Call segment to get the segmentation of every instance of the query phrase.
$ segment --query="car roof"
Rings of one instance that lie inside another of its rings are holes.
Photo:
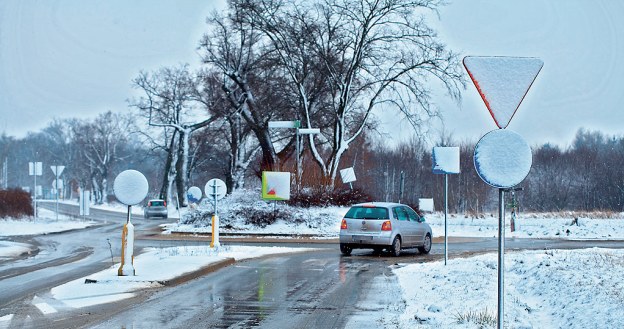
[[[352,206],[368,206],[372,205],[376,207],[391,208],[397,206],[404,206],[404,204],[393,202],[367,202],[363,203],[359,203]]]

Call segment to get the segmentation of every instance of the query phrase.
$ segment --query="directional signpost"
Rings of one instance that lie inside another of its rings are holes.
[[[219,235],[219,228],[218,205],[217,207],[218,200],[222,199],[225,195],[227,191],[227,187],[224,181],[217,179],[212,179],[207,182],[204,188],[204,192],[208,199],[213,202],[214,210],[214,214],[212,218],[212,230],[211,241],[210,248],[220,248]]]
[[[55,191],[56,207],[56,219],[58,222],[58,217],[59,213],[58,208],[58,200],[59,190],[63,189],[63,185],[62,180],[58,179],[66,166],[62,166],[56,165],[50,167],[53,172],[55,176],[55,179],[53,183],[53,187]]]
[[[498,329],[503,328],[504,318],[504,250],[505,224],[504,219],[505,213],[504,192],[523,181],[530,171],[532,160],[531,150],[526,142],[519,134],[506,129],[521,103],[543,66],[543,61],[537,58],[515,57],[474,57],[470,56],[464,58],[463,63],[468,73],[496,124],[500,130],[494,130],[483,136],[475,148],[474,155],[474,161],[475,167],[481,179],[487,184],[499,189],[499,246],[498,269]]]

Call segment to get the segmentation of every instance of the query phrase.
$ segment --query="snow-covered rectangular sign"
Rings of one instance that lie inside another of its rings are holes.
[[[432,169],[434,174],[460,174],[460,156],[459,147],[433,147],[432,158],[433,167]]]
[[[290,200],[290,192],[291,174],[288,172],[272,172],[264,171],[262,175],[262,198],[266,200]]]
[[[432,198],[420,198],[419,201],[419,208],[421,211],[430,212],[434,212],[434,202]]]
[[[353,167],[348,167],[350,168],[346,168],[341,170],[340,171],[341,178],[344,184],[356,181],[356,178],[355,173]]]

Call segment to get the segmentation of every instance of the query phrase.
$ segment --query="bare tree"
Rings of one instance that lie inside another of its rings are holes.
[[[94,198],[96,203],[102,203],[107,201],[107,196],[109,188],[108,182],[111,168],[115,162],[120,160],[118,152],[118,149],[127,143],[128,132],[131,131],[130,126],[131,122],[128,118],[120,114],[113,113],[109,111],[98,116],[93,122],[85,121],[76,121],[74,126],[72,126],[75,143],[81,152],[83,158],[90,170],[90,180],[94,193]]]
[[[165,149],[168,153],[165,169],[164,180],[161,190],[161,197],[165,198],[170,195],[163,195],[165,188],[169,192],[171,185],[171,179],[174,177],[178,197],[182,206],[187,206],[187,199],[186,192],[188,180],[189,141],[193,132],[208,125],[214,120],[198,101],[197,79],[189,70],[188,64],[172,68],[165,67],[152,74],[141,72],[137,78],[133,81],[135,86],[143,91],[144,95],[130,104],[137,108],[147,120],[149,126],[162,129],[162,134],[166,139]]]
[[[239,118],[243,119],[246,126],[252,131],[256,138],[262,154],[262,169],[273,170],[278,170],[279,164],[279,158],[284,156],[288,151],[287,147],[278,153],[275,148],[272,139],[272,133],[267,126],[270,120],[292,119],[291,111],[292,107],[283,95],[284,80],[275,69],[274,59],[270,55],[271,49],[266,47],[266,41],[253,24],[243,18],[244,8],[236,1],[232,1],[227,15],[223,16],[217,13],[208,18],[209,32],[202,39],[199,47],[202,52],[202,59],[212,73],[210,78],[215,80],[219,77],[225,105],[221,110],[220,116],[229,122],[231,127],[236,130],[238,126],[244,129]],[[230,142],[235,142],[237,138],[230,138]]]
[[[423,16],[418,16],[417,12],[424,10],[436,11],[441,1],[429,0],[329,0],[321,2],[287,2],[276,0],[242,0],[236,1],[245,11],[249,23],[262,31],[270,40],[280,67],[289,79],[298,101],[298,108],[305,125],[311,126],[316,116],[329,114],[329,127],[322,127],[325,138],[319,142],[329,144],[329,151],[324,157],[312,135],[307,140],[315,160],[326,178],[328,186],[333,186],[342,156],[352,142],[361,135],[372,115],[372,110],[378,108],[388,111],[393,108],[399,110],[417,130],[425,128],[427,119],[437,114],[430,102],[429,79],[434,78],[445,87],[453,98],[458,99],[463,80],[457,55],[447,49],[437,38],[435,31],[428,26]],[[324,100],[316,99],[320,91],[326,92]],[[325,83],[319,87],[318,81]]]

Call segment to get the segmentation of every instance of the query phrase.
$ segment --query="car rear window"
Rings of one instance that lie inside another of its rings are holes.
[[[150,205],[148,206],[164,206],[164,201],[150,201]]]
[[[345,216],[345,218],[358,219],[388,219],[388,211],[386,208],[376,207],[365,207],[357,206],[350,209]]]

